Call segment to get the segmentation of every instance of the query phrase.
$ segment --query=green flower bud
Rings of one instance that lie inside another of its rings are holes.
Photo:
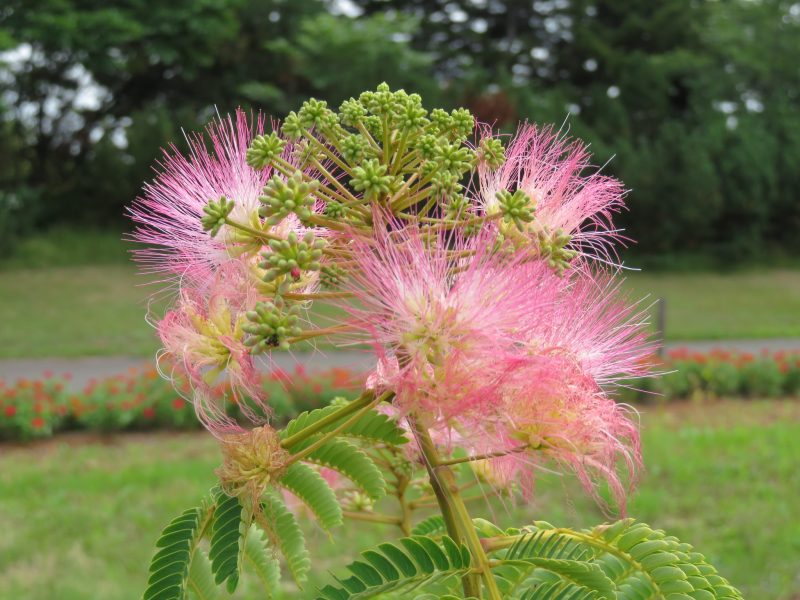
[[[325,245],[325,241],[321,239],[315,239],[313,233],[309,232],[305,234],[302,240],[298,240],[296,233],[291,232],[285,240],[270,240],[269,245],[270,250],[261,254],[264,259],[258,266],[266,270],[263,280],[269,284],[282,275],[289,275],[295,280],[299,280],[303,271],[319,271],[321,267],[319,261],[322,256],[322,250]]]
[[[314,200],[313,194],[320,185],[317,180],[306,181],[301,172],[297,171],[294,175],[284,182],[278,175],[274,176],[264,188],[263,195],[258,198],[263,205],[259,210],[259,215],[266,218],[269,225],[276,225],[291,213],[295,213],[301,221],[307,221],[312,215]]]
[[[302,137],[305,128],[296,112],[292,111],[287,116],[282,125],[281,131],[289,140],[296,140]]]
[[[391,92],[389,86],[384,82],[378,86],[376,92],[368,96],[366,106],[371,113],[381,117],[392,116],[398,107],[399,102],[402,102],[402,98]],[[402,92],[403,96],[406,93]]]
[[[201,219],[201,223],[204,231],[209,231],[211,236],[215,237],[218,233],[220,229],[226,222],[226,218],[234,208],[234,202],[223,196],[217,201],[209,201],[203,208],[204,215]]]
[[[424,159],[429,160],[434,158],[439,138],[435,135],[429,134],[421,136],[416,146],[417,150]]]
[[[283,349],[289,349],[289,338],[299,336],[302,332],[299,323],[300,308],[297,304],[287,308],[282,298],[278,297],[272,302],[258,302],[253,311],[248,311],[246,315],[249,322],[243,325],[242,330],[251,335],[243,342],[251,349],[251,353],[257,354],[279,347]]]
[[[324,215],[330,218],[336,220],[343,218],[345,214],[345,207],[341,203],[334,201],[328,201],[325,207],[324,211]]]
[[[482,140],[476,154],[476,159],[487,164],[491,170],[495,170],[501,167],[505,161],[505,150],[501,140],[497,138],[492,137]]]
[[[469,200],[462,194],[454,194],[449,199],[445,207],[445,214],[447,219],[452,220],[461,220],[467,216],[470,204]]]
[[[298,114],[301,124],[308,129],[313,127],[322,128],[334,125],[339,121],[336,116],[327,106],[327,102],[318,100],[312,98],[304,102]]]
[[[475,124],[475,120],[470,111],[464,108],[460,108],[452,111],[451,114],[451,119],[453,130],[458,139],[466,139],[473,131]]]
[[[346,276],[346,272],[343,268],[335,266],[322,266],[320,273],[320,283],[323,288],[328,289],[334,289],[341,285]]]
[[[379,163],[377,159],[368,159],[359,166],[353,169],[354,177],[349,181],[355,190],[362,192],[365,199],[370,200],[382,194],[389,194],[394,181],[394,176],[387,174],[387,166]]]
[[[474,156],[473,151],[466,147],[456,144],[440,143],[436,145],[433,154],[433,160],[443,169],[460,177],[462,175],[471,169]]]
[[[546,258],[550,267],[554,269],[558,274],[562,274],[572,261],[579,255],[578,251],[570,249],[566,247],[571,241],[571,235],[564,233],[561,229],[551,233],[539,232],[537,237],[541,256]]]
[[[438,171],[433,177],[431,181],[431,189],[435,195],[447,199],[449,199],[460,193],[462,186],[459,181],[458,176],[447,171]]]
[[[437,108],[432,110],[430,114],[431,127],[434,128],[437,133],[442,134],[447,134],[453,126],[453,120],[450,114],[448,114],[445,110]]]
[[[352,98],[342,103],[339,109],[340,112],[339,117],[340,122],[344,125],[354,127],[366,117],[367,113],[366,108],[357,100]]]
[[[406,102],[397,115],[397,124],[401,131],[408,132],[418,129],[422,129],[429,122],[427,118],[427,111],[420,105],[410,102]]]
[[[286,144],[286,140],[281,139],[274,131],[268,135],[260,135],[254,138],[246,154],[246,160],[248,165],[257,170],[261,170],[268,166],[276,158],[280,156]]]
[[[518,188],[513,194],[506,190],[499,191],[496,196],[499,203],[500,209],[506,221],[514,222],[518,229],[524,230],[524,223],[530,223],[533,219],[534,206],[532,200],[528,194]]]
[[[360,134],[351,134],[341,140],[341,154],[346,161],[352,164],[357,164],[361,162],[366,158],[367,154],[370,150],[369,142]]]
[[[374,116],[369,116],[364,119],[364,124],[368,131],[374,136],[378,138],[383,138],[383,123],[380,117],[372,115]]]

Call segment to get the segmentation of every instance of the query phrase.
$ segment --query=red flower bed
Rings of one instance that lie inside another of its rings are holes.
[[[154,368],[148,367],[101,380],[92,380],[80,391],[70,391],[67,384],[71,378],[68,373],[57,375],[46,373],[43,379],[34,381],[21,379],[11,383],[0,380],[0,440],[23,440],[48,437],[58,432],[71,430],[112,431],[198,428],[199,424],[190,401],[191,390],[187,384],[178,382],[179,394],[172,383],[160,377]],[[309,375],[301,366],[293,371],[275,371],[263,378],[263,384],[269,396],[274,413],[270,417],[279,421],[289,418],[301,411],[316,407],[338,395],[350,395],[359,385],[360,377],[344,369],[334,369]],[[223,385],[215,393],[227,398],[230,413],[236,417],[239,407]]]
[[[781,351],[775,352],[763,351],[757,354],[717,349],[704,353],[682,348],[670,351],[665,360],[654,359],[665,374],[659,378],[629,382],[632,388],[621,394],[626,401],[635,401],[665,399],[735,397],[745,398],[756,397],[800,397],[800,351]]]

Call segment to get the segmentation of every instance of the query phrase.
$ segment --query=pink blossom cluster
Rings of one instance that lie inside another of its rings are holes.
[[[585,146],[552,130],[523,124],[508,146],[505,164],[495,170],[481,164],[466,194],[481,225],[478,231],[455,227],[430,228],[420,220],[399,220],[385,207],[372,205],[371,234],[346,228],[331,230],[320,227],[318,234],[348,250],[348,259],[339,265],[344,273],[334,302],[345,314],[331,338],[337,343],[367,341],[375,351],[375,367],[367,384],[373,390],[394,392],[393,409],[400,419],[412,415],[430,429],[444,447],[458,446],[475,455],[492,454],[479,465],[484,478],[499,486],[532,483],[538,468],[554,461],[573,470],[594,494],[596,481],[605,480],[621,505],[640,461],[638,431],[625,409],[608,394],[617,383],[647,374],[646,357],[651,354],[642,311],[620,296],[614,267],[602,267],[614,254],[610,243],[620,238],[610,219],[624,204],[621,182],[589,170],[591,160]],[[255,368],[243,325],[256,304],[276,293],[259,277],[259,253],[270,251],[263,244],[226,226],[213,238],[199,225],[206,203],[223,196],[236,202],[232,217],[242,223],[263,226],[258,216],[259,195],[275,170],[250,168],[245,157],[252,138],[264,131],[264,121],[239,113],[211,124],[206,137],[191,138],[188,158],[171,149],[165,156],[159,173],[130,211],[139,227],[134,238],[148,246],[137,254],[146,270],[163,274],[179,291],[175,304],[157,325],[170,364],[193,382],[195,406],[210,430],[237,428],[210,392],[216,377],[227,376],[240,397],[260,401]],[[581,254],[564,272],[556,272],[543,258],[516,243],[508,244],[510,225],[497,217],[497,191],[522,189],[536,204],[536,220],[516,235],[532,237],[562,231],[571,237],[570,247]],[[307,230],[291,216],[272,229],[270,235],[285,238],[291,230],[301,235]],[[315,282],[309,282],[306,296],[314,298]],[[291,161],[291,144],[287,144],[283,160]]]

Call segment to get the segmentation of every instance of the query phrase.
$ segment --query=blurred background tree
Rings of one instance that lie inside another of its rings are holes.
[[[641,254],[706,254],[722,259],[765,258],[799,249],[800,115],[797,108],[800,79],[800,4],[779,0],[730,0],[724,3],[695,0],[258,0],[7,0],[0,10],[0,248],[7,253],[16,239],[33,229],[63,224],[123,228],[123,209],[147,177],[161,146],[182,141],[182,130],[196,129],[214,115],[241,107],[282,116],[310,94],[334,103],[382,81],[422,93],[431,104],[468,104],[480,118],[502,128],[522,119],[559,123],[592,142],[598,165],[623,179],[630,188],[630,211],[620,219]]]

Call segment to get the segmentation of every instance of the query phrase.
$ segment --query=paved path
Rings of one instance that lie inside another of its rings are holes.
[[[112,357],[16,359],[0,360],[0,379],[11,381],[21,378],[35,379],[40,378],[48,371],[55,374],[72,373],[72,385],[77,389],[93,378],[101,378],[127,372],[130,368],[138,368],[151,364],[152,359],[116,356]],[[310,354],[302,353],[274,353],[272,364],[285,369],[292,369],[298,364],[303,364],[310,372],[339,366],[360,372],[368,369],[372,363],[368,351],[352,350],[340,350],[338,351],[319,351]],[[780,339],[673,342],[666,344],[667,349],[683,347],[703,352],[716,348],[722,348],[746,352],[757,353],[765,349],[770,351],[787,350],[800,350],[800,337]]]

